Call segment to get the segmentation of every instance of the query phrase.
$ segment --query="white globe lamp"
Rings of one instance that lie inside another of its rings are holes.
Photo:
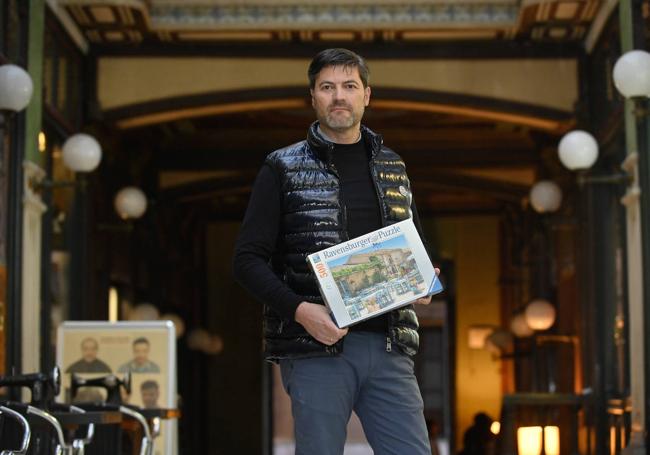
[[[19,66],[10,64],[0,66],[0,110],[7,110],[15,112],[22,111],[30,102],[33,92],[33,83],[29,74]]]
[[[224,345],[223,339],[219,335],[211,334],[209,341],[203,350],[206,354],[215,355],[220,353],[223,351]]]
[[[599,151],[598,143],[590,133],[580,130],[575,130],[564,135],[559,144],[558,149],[559,159],[566,168],[570,170],[584,170],[589,168],[594,164],[598,157]]]
[[[101,147],[94,137],[83,133],[79,133],[69,137],[64,143],[62,155],[64,163],[68,168],[76,172],[90,172],[96,169],[101,161],[102,153]]]
[[[510,323],[510,329],[513,334],[518,338],[523,338],[531,336],[534,334],[534,330],[529,326],[523,313],[519,313],[513,317]]]
[[[122,219],[133,219],[140,218],[145,213],[147,206],[147,198],[143,191],[136,187],[131,186],[121,189],[116,195],[114,201],[115,210]]]
[[[196,350],[203,351],[208,348],[208,347],[211,342],[211,336],[208,331],[202,328],[197,328],[190,331],[188,335],[187,342],[190,349]]]
[[[622,55],[617,61],[613,69],[613,74],[614,84],[620,93],[627,98],[636,97],[646,97],[650,96],[650,53],[640,50],[632,50]]]
[[[534,184],[530,192],[530,201],[534,210],[539,213],[544,213],[553,212],[559,209],[562,201],[562,192],[559,186],[555,182],[548,180],[541,180]]]
[[[133,310],[129,316],[130,320],[138,320],[142,321],[155,320],[159,319],[160,314],[158,308],[152,304],[148,303],[142,303],[135,306]]]
[[[537,299],[530,302],[525,309],[525,318],[526,322],[530,328],[537,331],[541,331],[549,329],[554,324],[556,315],[556,311],[553,305],[545,299]]]

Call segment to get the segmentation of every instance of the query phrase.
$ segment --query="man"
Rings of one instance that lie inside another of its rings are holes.
[[[111,373],[111,368],[103,361],[97,358],[99,345],[96,339],[91,337],[87,337],[82,340],[81,345],[81,352],[82,356],[80,359],[68,366],[65,373]]]
[[[159,386],[157,382],[153,380],[148,380],[143,382],[140,386],[141,397],[144,409],[158,408],[159,390]]]
[[[133,359],[121,365],[118,369],[119,374],[128,372],[137,373],[159,373],[160,369],[157,364],[149,360],[150,344],[147,338],[141,337],[134,340],[132,344],[133,354]]]
[[[235,249],[233,265],[236,279],[264,304],[265,355],[268,360],[279,361],[284,385],[291,399],[297,455],[343,454],[347,423],[353,410],[358,414],[374,454],[431,455],[426,427],[422,412],[423,404],[414,374],[412,357],[418,349],[417,319],[411,306],[372,318],[347,329],[340,329],[334,323],[320,296],[316,281],[308,269],[306,255],[410,217],[419,225],[404,164],[398,155],[384,146],[381,137],[360,124],[371,93],[368,83],[368,68],[361,57],[346,49],[329,49],[317,54],[308,70],[312,104],[318,120],[309,128],[306,140],[273,152],[267,158],[256,180]],[[423,298],[416,303],[429,303],[431,298]]]

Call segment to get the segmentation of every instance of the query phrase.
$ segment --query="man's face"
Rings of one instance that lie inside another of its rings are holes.
[[[150,349],[148,343],[138,343],[133,346],[134,359],[137,364],[143,364],[148,361],[149,349]]]
[[[370,87],[364,87],[359,75],[358,68],[350,66],[329,66],[322,69],[316,79],[314,87],[311,91],[312,103],[321,126],[326,130],[330,130],[340,133],[357,128],[363,116],[365,108],[369,103],[370,95]]]
[[[157,403],[159,396],[159,392],[157,388],[153,387],[149,387],[141,390],[141,395],[143,404],[145,408],[153,408],[157,407]]]
[[[82,356],[83,360],[88,363],[92,362],[97,358],[98,346],[97,342],[89,339],[84,341],[81,346]]]

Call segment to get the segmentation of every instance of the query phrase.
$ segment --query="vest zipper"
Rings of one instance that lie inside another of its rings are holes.
[[[386,339],[386,352],[391,352],[392,350],[392,344],[390,336],[387,336]]]

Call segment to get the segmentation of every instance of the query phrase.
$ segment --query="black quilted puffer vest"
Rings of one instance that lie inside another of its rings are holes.
[[[318,121],[309,128],[307,140],[289,146],[271,153],[266,160],[279,177],[282,194],[282,222],[279,242],[272,263],[275,272],[299,295],[304,296],[305,301],[323,304],[315,278],[311,273],[306,260],[308,254],[337,244],[348,239],[346,213],[339,196],[339,180],[331,159],[333,145],[318,135]],[[384,226],[409,218],[411,197],[410,185],[402,159],[393,151],[383,146],[382,137],[361,126],[362,138],[371,151],[370,170],[379,199]],[[337,355],[343,348],[345,337],[333,346],[327,346],[315,340],[297,322],[283,318],[266,305],[264,311],[265,357],[270,360],[293,358]],[[417,352],[419,341],[417,330],[418,322],[412,306],[407,306],[391,312],[387,338],[387,347],[396,346],[409,356]]]

